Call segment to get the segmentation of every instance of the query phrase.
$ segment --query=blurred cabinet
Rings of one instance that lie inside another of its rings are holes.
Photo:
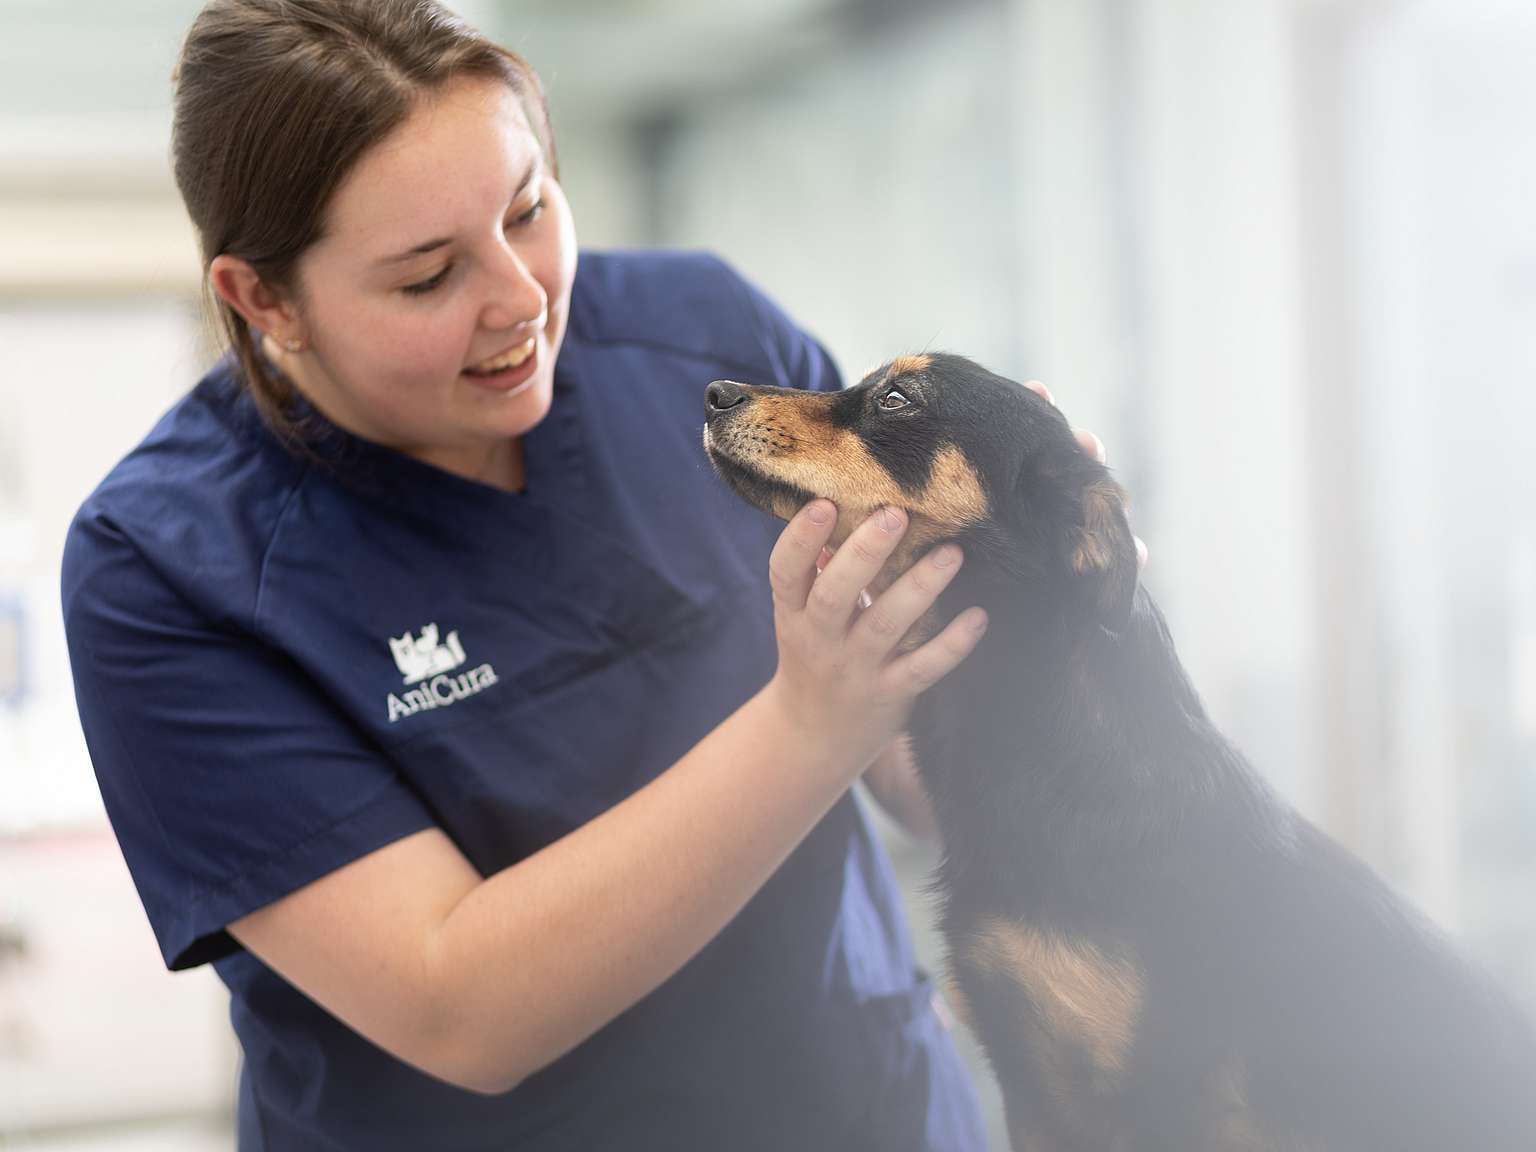
[[[166,971],[118,848],[108,827],[0,840],[0,1145],[8,1132],[159,1116],[232,1112],[239,1053],[228,1020],[228,994],[210,968],[173,974]]]

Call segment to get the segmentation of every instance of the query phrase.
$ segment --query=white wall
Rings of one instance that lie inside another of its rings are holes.
[[[659,208],[662,242],[711,247],[723,252],[827,344],[849,382],[895,354],[930,349],[962,352],[1005,372],[1022,372],[1029,353],[1020,340],[1014,246],[1005,231],[1013,225],[1007,139],[1010,121],[1001,22],[995,9],[966,7],[897,33],[872,36],[853,51],[786,72],[770,86],[689,110],[666,167]]]
[[[1378,650],[1372,669],[1386,699],[1381,778],[1387,801],[1379,835],[1381,857],[1405,885],[1536,998],[1536,908],[1528,897],[1536,877],[1536,573],[1536,485],[1521,441],[1536,415],[1536,225],[1529,191],[1536,186],[1536,140],[1529,129],[1536,111],[1536,9],[1508,0],[1449,0],[1391,9],[1357,31],[1351,49],[1347,138],[1354,169],[1349,211],[1360,336],[1360,404],[1368,429],[1365,505],[1378,556]]]

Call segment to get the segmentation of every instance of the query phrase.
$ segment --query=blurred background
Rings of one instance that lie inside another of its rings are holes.
[[[466,0],[455,7],[540,70],[552,104],[565,184],[586,246],[704,246],[725,256],[827,344],[849,381],[900,351],[958,350],[1015,379],[1042,378],[1070,418],[1105,439],[1153,558],[1144,578],[1164,607],[1186,663],[1216,719],[1305,813],[1366,858],[1536,1006],[1536,478],[1519,443],[1536,412],[1536,4],[1513,0]],[[199,260],[168,170],[169,72],[197,0],[0,0],[0,1147],[76,1152],[228,1150],[236,1061],[222,988],[209,971],[166,974],[106,824],[76,720],[56,594],[61,541],[76,505],[216,354],[199,306]],[[886,828],[930,962],[937,963],[922,884],[932,854]]]

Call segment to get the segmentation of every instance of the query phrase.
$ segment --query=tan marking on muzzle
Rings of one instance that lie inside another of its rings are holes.
[[[870,589],[872,595],[882,591],[941,541],[960,534],[966,528],[983,521],[989,514],[988,502],[977,473],[957,447],[946,446],[938,455],[928,486],[919,500],[909,505],[910,517],[908,529]],[[939,633],[941,621],[931,610],[912,626],[899,646],[900,651],[911,651]]]
[[[929,540],[957,532],[986,518],[989,506],[978,475],[958,448],[947,445],[936,457],[927,486],[920,494],[907,493],[869,451],[868,447],[854,432],[828,425],[790,398],[775,398],[762,402],[761,424],[774,448],[751,458],[751,464],[765,475],[834,501],[842,513],[834,542],[839,542],[878,507],[893,506],[907,510],[915,528],[918,520],[931,521]]]

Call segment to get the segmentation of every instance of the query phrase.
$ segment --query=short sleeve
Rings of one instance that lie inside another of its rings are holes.
[[[63,557],[62,596],[68,646],[82,727],[108,815],[169,969],[183,969],[218,959],[239,948],[224,926],[357,858],[435,823],[428,809],[379,749],[336,707],[291,659],[230,619],[212,621],[170,586],[110,517],[82,512],[71,528]]]

